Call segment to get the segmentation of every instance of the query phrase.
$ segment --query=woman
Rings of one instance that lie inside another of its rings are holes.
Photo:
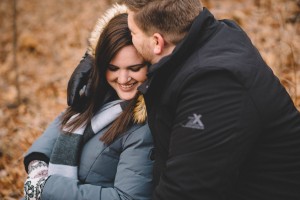
[[[25,156],[24,162],[28,177],[24,184],[25,199],[100,199],[104,200],[115,199],[151,199],[152,187],[152,166],[153,162],[150,158],[153,146],[151,134],[146,123],[146,112],[142,96],[137,93],[137,87],[146,80],[147,66],[132,44],[130,32],[127,25],[126,6],[114,5],[98,23],[90,39],[90,45],[87,56],[95,58],[95,64],[92,69],[90,87],[92,91],[79,112],[69,108],[50,125],[42,136],[34,143]]]

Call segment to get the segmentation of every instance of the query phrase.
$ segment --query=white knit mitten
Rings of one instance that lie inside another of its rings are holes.
[[[48,178],[48,164],[42,161],[39,161],[35,160],[31,162],[30,163],[28,167],[28,176],[24,184],[24,192],[25,200],[41,200],[41,196],[45,183]]]
[[[25,200],[41,200],[42,191],[44,187],[46,181],[48,177],[38,178],[31,178],[29,176],[25,182],[24,187],[24,192]]]
[[[28,176],[31,178],[36,178],[47,177],[48,175],[48,164],[43,161],[35,160],[33,161],[31,161],[28,166]]]

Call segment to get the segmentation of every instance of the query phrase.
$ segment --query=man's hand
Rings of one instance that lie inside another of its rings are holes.
[[[88,82],[91,69],[94,63],[94,60],[87,52],[76,68],[72,74],[68,83],[67,92],[67,101],[68,105],[72,107],[73,109],[77,110],[81,108],[84,102],[82,102],[84,98],[80,98],[83,96],[89,96],[90,83],[89,80]]]

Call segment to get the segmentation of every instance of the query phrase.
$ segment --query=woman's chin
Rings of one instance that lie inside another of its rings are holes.
[[[136,92],[132,92],[127,94],[121,93],[123,94],[118,94],[119,98],[123,100],[130,100],[134,98],[136,94]]]

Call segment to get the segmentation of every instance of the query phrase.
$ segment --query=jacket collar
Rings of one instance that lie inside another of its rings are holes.
[[[175,68],[179,67],[182,62],[186,60],[189,55],[197,48],[199,48],[205,44],[209,39],[217,30],[218,21],[214,17],[209,11],[208,9],[204,8],[202,12],[197,16],[192,24],[190,29],[188,33],[181,42],[177,44],[175,48],[171,54],[162,58],[159,62],[150,66],[149,71],[147,75],[149,79],[143,83],[138,89],[140,91],[144,94],[146,93],[151,83],[153,76],[159,71],[163,69],[171,70],[175,70]]]

